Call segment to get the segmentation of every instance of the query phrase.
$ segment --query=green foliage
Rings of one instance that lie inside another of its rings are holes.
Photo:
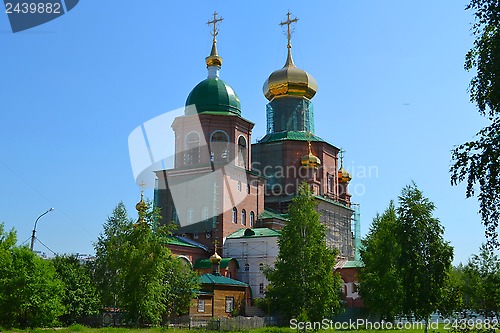
[[[279,242],[279,254],[273,269],[265,270],[266,276],[271,283],[266,295],[270,299],[273,308],[281,310],[287,319],[299,316],[306,317],[310,320],[321,320],[336,313],[340,307],[340,300],[339,293],[341,286],[340,275],[332,273],[335,260],[335,252],[327,247],[325,241],[325,227],[320,223],[315,201],[307,184],[301,184],[299,194],[293,201],[289,208],[289,221],[283,229]]]
[[[62,324],[69,325],[79,322],[86,317],[98,314],[100,309],[100,302],[96,287],[92,279],[91,272],[88,265],[81,264],[77,258],[73,256],[58,256],[51,260],[59,278],[63,282],[64,288],[64,295],[62,301],[66,309],[65,313],[61,318]]]
[[[8,327],[50,327],[57,324],[59,316],[63,314],[65,309],[61,301],[63,293],[63,285],[57,277],[54,267],[51,262],[39,257],[26,247],[11,247],[7,250],[10,256],[3,252],[0,267],[0,325]],[[8,235],[7,239],[11,239]]]
[[[394,203],[391,201],[389,206],[383,214],[375,217],[366,238],[362,240],[361,256],[364,266],[360,271],[358,277],[361,282],[360,291],[364,304],[374,312],[380,315],[381,319],[392,322],[397,314],[401,313],[401,298],[403,293],[400,276],[399,265],[398,261],[401,255],[401,246],[397,240],[394,232],[397,228],[397,217]]]
[[[496,0],[472,0],[466,8],[474,11],[475,21],[472,30],[476,38],[473,47],[466,55],[465,70],[475,69],[476,74],[472,79],[470,85],[470,100],[477,105],[479,113],[489,118],[490,124],[477,133],[477,139],[457,146],[452,152],[451,181],[453,185],[466,181],[467,185],[466,196],[471,197],[475,195],[474,186],[479,185],[479,193],[478,197],[482,221],[485,226],[489,246],[500,246],[498,239],[498,223],[500,216],[500,167],[499,163],[500,151],[500,2]]]
[[[486,318],[492,318],[500,316],[500,258],[489,250],[485,245],[481,246],[479,254],[473,255],[464,269],[464,297],[467,301],[467,308],[475,312],[480,314]]]
[[[444,230],[438,219],[433,217],[435,206],[429,199],[424,197],[422,192],[413,184],[404,188],[399,198],[397,235],[401,248],[401,254],[399,265],[403,289],[402,308],[402,314],[420,320],[426,320],[438,309],[444,293],[444,288],[447,283],[453,257],[453,248],[443,238]]]
[[[187,268],[176,258],[172,254],[166,246],[169,233],[164,227],[158,226],[159,215],[157,209],[153,209],[148,202],[145,212],[140,214],[140,218],[136,224],[128,217],[124,206],[121,202],[115,209],[112,216],[108,219],[104,226],[104,234],[100,235],[95,245],[96,254],[95,271],[95,277],[102,296],[103,306],[118,308],[124,311],[125,322],[135,326],[147,324],[159,325],[163,316],[186,311],[197,287],[197,282],[194,272]]]
[[[401,315],[418,320],[427,320],[429,316],[443,305],[442,301],[445,297],[453,255],[453,248],[441,237],[444,231],[438,219],[433,218],[434,204],[424,197],[422,192],[413,184],[404,188],[399,199],[399,204],[396,209],[392,202],[382,216],[377,216],[369,233],[363,241],[365,249],[360,253],[365,266],[360,273],[360,291],[364,300],[371,310],[380,314],[387,320],[391,320],[397,315]]]

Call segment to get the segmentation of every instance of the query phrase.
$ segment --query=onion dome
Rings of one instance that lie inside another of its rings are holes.
[[[263,88],[263,92],[266,98],[270,101],[276,97],[285,96],[289,96],[304,97],[308,99],[312,99],[316,93],[318,88],[317,83],[313,76],[301,69],[296,67],[293,61],[291,50],[291,46],[289,45],[288,50],[288,54],[286,62],[283,68],[275,71],[271,74],[264,84]]]
[[[186,102],[185,115],[190,115],[199,114],[205,112],[214,112],[226,114],[241,115],[241,109],[240,100],[236,93],[229,85],[219,78],[219,72],[222,65],[222,59],[218,54],[215,37],[217,33],[214,28],[212,48],[209,56],[205,58],[208,71],[208,77],[195,86],[188,96]],[[214,21],[208,23],[217,22],[214,14]],[[188,106],[195,106],[195,108]]]
[[[343,162],[344,152],[345,152],[342,148],[340,151],[340,158],[341,164],[340,168],[338,172],[338,181],[341,183],[348,183],[351,181],[352,177],[349,172],[345,169],[343,167]]]
[[[144,222],[144,217],[145,217],[148,206],[146,202],[144,201],[143,196],[143,192],[141,192],[141,199],[136,205],[136,210],[138,211],[138,215],[139,217],[137,222],[140,223]]]
[[[239,98],[233,89],[226,83],[217,77],[213,78],[208,78],[202,81],[192,90],[187,99],[185,113],[187,115],[212,111],[213,112],[223,112],[237,115],[241,115],[241,107]],[[189,106],[194,105],[196,108]]]
[[[309,150],[307,155],[302,156],[301,161],[302,166],[309,168],[318,168],[321,164],[321,160],[316,156],[312,153],[311,147],[311,143],[309,140]]]
[[[220,264],[220,263],[222,259],[218,254],[216,251],[214,253],[209,259],[212,264]]]
[[[348,171],[342,167],[341,168],[338,172],[338,179],[340,183],[348,183],[351,181],[352,177]]]

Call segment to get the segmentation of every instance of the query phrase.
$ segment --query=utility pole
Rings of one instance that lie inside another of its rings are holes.
[[[30,248],[32,252],[34,248],[34,244],[36,236],[36,228],[38,220],[43,216],[50,212],[54,210],[54,208],[51,208],[39,216],[37,218],[35,222],[34,227],[32,233],[31,241],[31,245]]]

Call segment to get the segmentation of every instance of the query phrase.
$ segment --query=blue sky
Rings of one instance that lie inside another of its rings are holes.
[[[253,142],[265,134],[265,100],[261,86],[271,72],[283,66],[286,54],[286,39],[279,22],[285,19],[287,10],[299,18],[292,41],[295,63],[316,77],[320,89],[314,98],[316,134],[333,144],[346,150],[345,164],[355,176],[351,184],[352,200],[361,204],[362,234],[366,233],[375,214],[384,210],[412,180],[438,206],[435,214],[446,228],[445,237],[455,248],[455,263],[466,261],[485,239],[476,199],[465,199],[463,186],[451,187],[449,179],[450,152],[454,145],[470,140],[485,123],[469,100],[467,89],[472,74],[463,70],[464,56],[473,41],[470,31],[472,15],[464,10],[467,0],[420,1],[353,1],[281,2],[257,1],[247,2],[211,1],[171,2],[156,0],[141,2],[110,0],[106,1],[82,1],[69,13],[44,25],[16,34],[11,33],[7,15],[0,13],[0,112],[3,126],[0,132],[0,219],[8,228],[16,227],[20,244],[29,238],[36,217],[52,206],[56,209],[38,221],[37,236],[53,251],[61,253],[92,253],[94,242],[115,205],[123,200],[132,216],[141,191],[135,184],[129,161],[127,138],[132,130],[149,119],[183,106],[190,89],[206,77],[204,58],[209,54],[211,42],[207,21],[215,9],[224,17],[218,39],[219,53],[224,60],[220,76],[239,94],[244,117],[256,123],[253,134]],[[47,251],[38,243],[35,249]]]

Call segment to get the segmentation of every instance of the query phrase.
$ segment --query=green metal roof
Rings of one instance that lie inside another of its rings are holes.
[[[201,284],[223,285],[239,286],[244,287],[248,287],[248,284],[247,284],[243,282],[226,277],[221,275],[211,274],[204,274],[199,277]]]
[[[173,236],[169,236],[167,239],[167,244],[170,245],[184,246],[185,247],[198,248],[198,246],[185,242]]]
[[[258,141],[258,143],[264,143],[290,140],[291,141],[308,141],[325,142],[324,140],[314,134],[302,131],[284,131],[282,132],[277,132],[268,134]]]
[[[267,228],[249,228],[247,229],[241,229],[227,236],[227,239],[252,238],[259,237],[278,237],[282,234],[278,231]]]
[[[204,269],[211,268],[212,264],[209,259],[198,259],[195,263],[193,267],[195,269]],[[234,258],[222,258],[220,265],[220,268],[226,269],[228,266],[232,259],[236,262],[236,266],[239,270],[239,265],[238,261]]]
[[[352,261],[347,261],[345,265],[341,268],[357,268],[364,267],[362,261],[356,260],[350,260]]]
[[[241,115],[241,107],[239,98],[231,87],[226,83],[218,78],[207,78],[199,83],[190,93],[186,101],[186,106],[195,105],[197,113],[210,112],[215,112],[218,114],[225,114],[230,115],[232,114]],[[195,114],[193,108],[186,108],[185,114],[190,115]]]
[[[282,214],[269,209],[266,209],[260,214],[259,219],[268,219],[272,218],[281,220],[286,221],[288,221],[288,214]]]

